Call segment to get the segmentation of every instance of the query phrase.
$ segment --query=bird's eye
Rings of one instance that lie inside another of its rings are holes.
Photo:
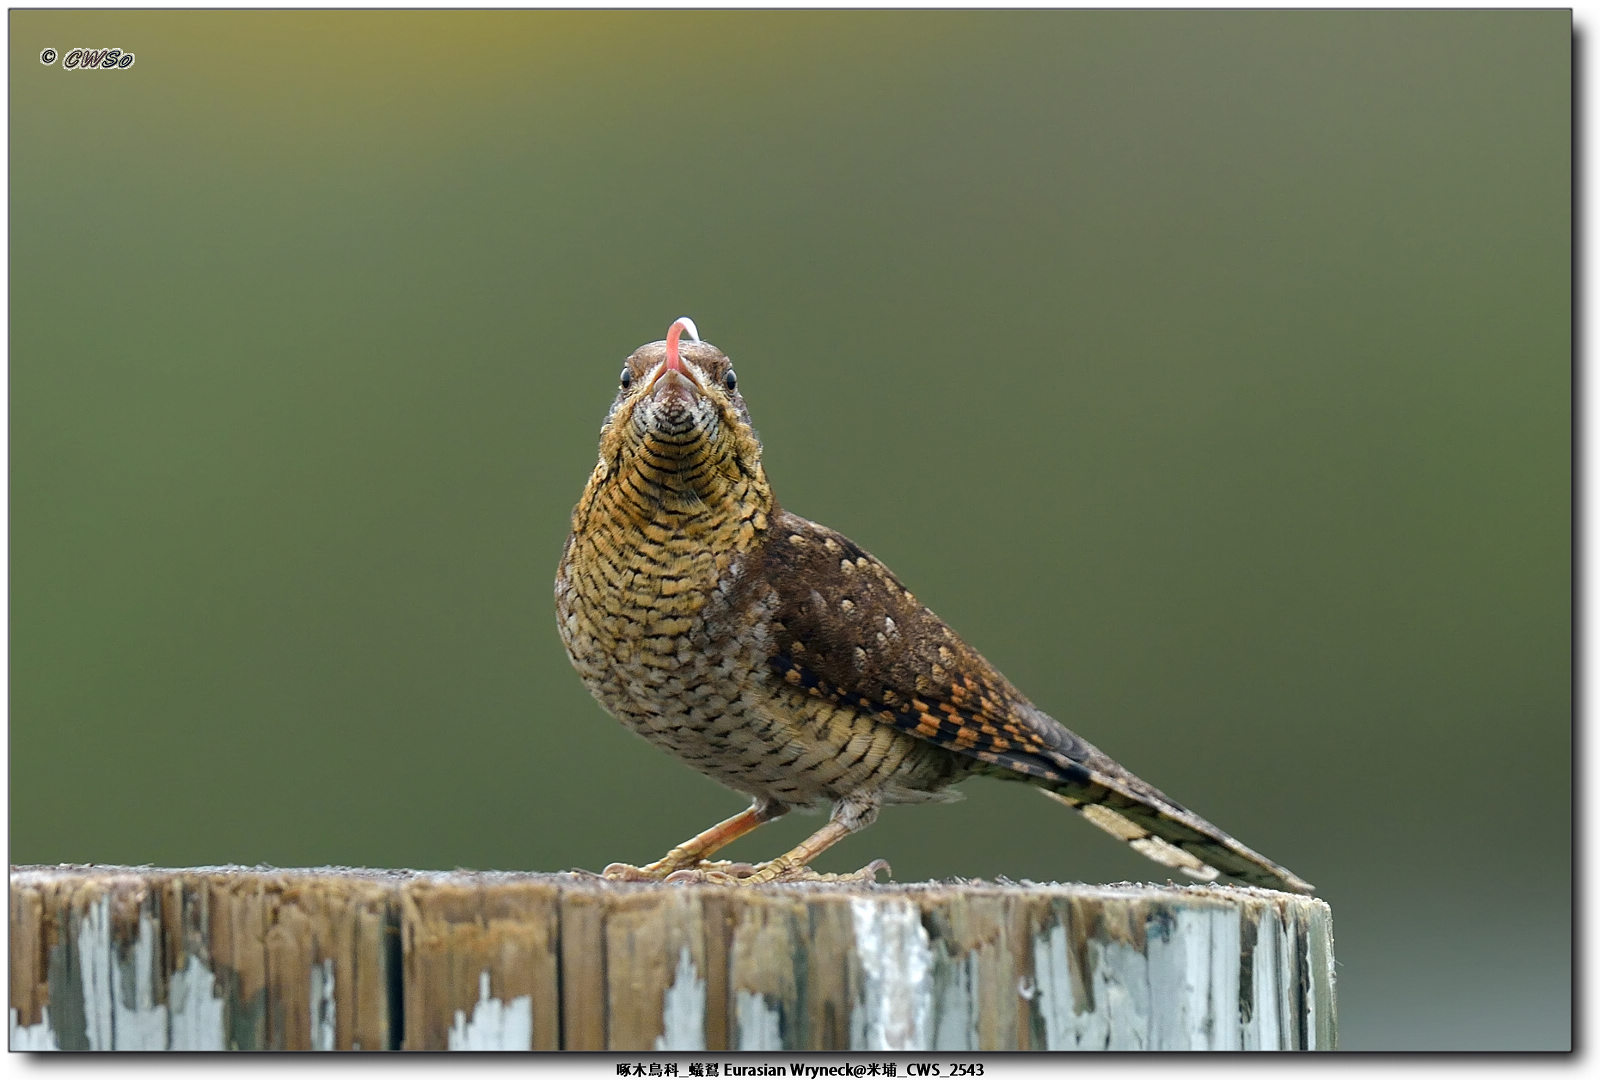
[[[625,390],[629,388],[633,381],[633,374],[630,368],[624,367],[621,372],[620,377],[620,387]]]
[[[735,391],[737,384],[737,378],[733,370],[729,369],[724,375],[723,380],[725,386],[729,392]]]

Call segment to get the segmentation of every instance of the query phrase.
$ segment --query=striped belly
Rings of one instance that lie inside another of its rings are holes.
[[[948,782],[951,755],[857,713],[805,694],[769,674],[766,626],[770,606],[758,598],[734,602],[740,562],[734,557],[720,575],[704,547],[683,559],[652,560],[652,565],[681,568],[686,572],[665,574],[644,566],[624,569],[609,562],[605,551],[576,537],[557,579],[558,621],[567,652],[591,694],[624,725],[730,789],[790,806],[811,806],[862,788],[881,788],[887,802],[940,798],[929,791]]]

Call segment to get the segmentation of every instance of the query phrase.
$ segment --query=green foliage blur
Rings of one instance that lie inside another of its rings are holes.
[[[1570,1044],[1571,587],[1570,15],[1563,11],[1208,13],[12,13],[10,17],[11,860],[556,869],[649,859],[743,804],[603,715],[568,667],[555,632],[550,582],[622,358],[684,313],[735,359],[780,500],[868,547],[1039,704],[1173,796],[1316,883],[1334,911],[1345,1048],[1555,1048]],[[1024,787],[977,781],[959,805],[896,809],[819,864],[837,870],[886,856],[900,878],[1146,879],[1160,871]],[[134,51],[123,72],[66,72],[38,54],[80,46]],[[755,860],[783,850],[818,821],[780,821],[729,850]]]

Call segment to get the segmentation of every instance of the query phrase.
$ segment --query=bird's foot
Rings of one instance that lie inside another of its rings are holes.
[[[744,886],[751,886],[777,882],[840,883],[844,882],[876,883],[878,872],[892,873],[889,863],[879,858],[858,870],[847,874],[818,873],[808,866],[797,864],[785,856],[759,865],[743,864],[704,864],[700,867],[681,869],[668,875],[665,880],[670,883],[691,882]]]
[[[666,880],[680,874],[696,875],[709,874],[722,874],[739,875],[753,873],[757,868],[750,864],[703,860],[687,865],[681,861],[665,858],[641,867],[623,863],[611,863],[603,869],[600,876],[607,880],[637,882]],[[698,876],[688,880],[702,880]]]

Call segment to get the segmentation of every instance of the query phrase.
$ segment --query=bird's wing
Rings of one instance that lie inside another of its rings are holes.
[[[766,546],[764,579],[778,590],[771,664],[789,683],[840,704],[856,707],[881,721],[965,755],[1039,779],[1066,779],[1063,769],[1087,761],[1094,749],[1056,722],[1040,723],[1038,711],[999,673],[908,591],[882,563],[837,532],[780,510]]]
[[[991,773],[1029,780],[1151,859],[1204,880],[1223,872],[1257,884],[1310,892],[1310,886],[1175,802],[1037,708],[900,583],[882,563],[841,534],[786,511],[777,512],[765,547],[763,579],[777,591],[770,664],[776,674],[798,689],[855,709],[915,736],[987,764]]]

